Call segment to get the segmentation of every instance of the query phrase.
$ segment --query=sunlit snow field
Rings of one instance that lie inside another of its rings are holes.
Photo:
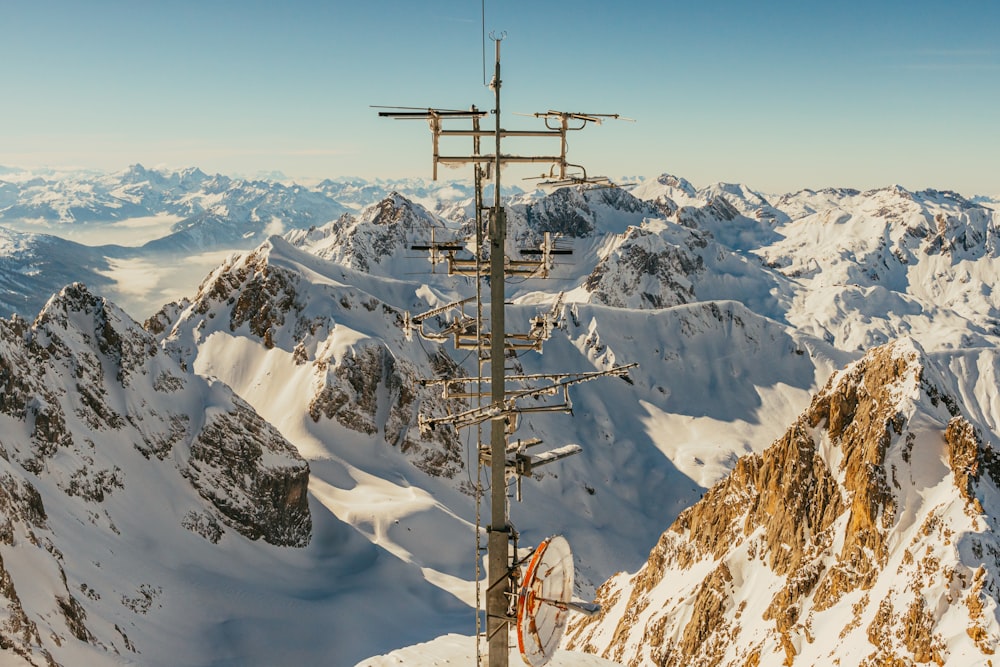
[[[972,289],[989,266],[969,260],[966,280],[930,280],[927,275],[961,275],[937,254],[909,266],[913,295],[878,285],[851,284],[853,267],[867,261],[870,221],[859,214],[851,225],[820,218],[785,224],[795,234],[775,241],[757,218],[741,218],[750,247],[766,256],[740,264],[737,252],[721,243],[705,254],[710,268],[697,287],[709,296],[666,308],[615,307],[588,302],[591,293],[571,281],[587,275],[635,226],[646,224],[649,238],[684,247],[689,234],[674,222],[606,209],[600,213],[607,237],[578,239],[573,260],[555,271],[570,286],[564,319],[542,353],[525,357],[526,370],[553,373],[638,361],[628,383],[609,377],[574,390],[574,419],[562,414],[531,415],[526,430],[552,444],[580,443],[585,451],[524,484],[524,503],[512,503],[511,515],[526,549],[556,531],[567,536],[576,555],[578,596],[588,597],[615,572],[637,570],[671,519],[729,472],[739,456],[764,449],[796,418],[820,383],[858,353],[855,347],[892,326],[921,336],[931,350],[953,348],[967,322],[933,305],[938,294],[919,292],[923,285],[951,285],[957,302],[974,313],[989,296]],[[209,654],[216,665],[274,665],[292,656],[308,665],[322,660],[368,667],[472,664],[475,655],[474,502],[459,486],[472,478],[440,479],[417,470],[407,456],[377,438],[309,417],[304,409],[316,392],[313,364],[296,363],[289,345],[268,346],[245,330],[232,330],[226,303],[212,303],[192,320],[184,345],[193,371],[225,381],[294,444],[310,464],[310,505],[314,518],[313,544],[302,550],[279,549],[233,539],[218,546],[198,543],[196,568],[163,568],[152,553],[169,546],[150,538],[148,575],[189,600],[206,591],[206,604],[184,605],[165,595],[162,616],[193,635],[185,651],[171,656],[164,646],[173,634],[149,638],[148,664],[198,665]],[[422,257],[399,256],[382,276],[333,264],[278,237],[261,246],[269,266],[295,276],[306,320],[328,323],[330,359],[338,359],[365,341],[386,341],[393,355],[417,361],[428,356],[420,340],[408,340],[380,309],[355,307],[375,300],[399,309],[439,305],[453,298]],[[114,282],[99,291],[141,322],[169,302],[196,295],[206,277],[236,255],[231,249],[156,259],[150,254],[110,255],[98,273]],[[3,222],[18,231],[57,235],[94,248],[138,247],[169,234],[177,216],[164,215],[101,223]],[[511,327],[523,326],[556,298],[551,286],[527,281],[514,287],[508,314]],[[772,297],[790,283],[759,279],[762,258],[807,282],[817,272],[810,299],[797,295],[784,313]],[[595,667],[613,664],[591,656],[562,653],[550,664]],[[729,222],[708,219],[705,228],[739,246],[740,234]],[[705,201],[668,190],[668,195],[696,209]],[[896,194],[875,194],[877,202],[895,203]],[[658,183],[648,183],[648,199],[659,195]]]

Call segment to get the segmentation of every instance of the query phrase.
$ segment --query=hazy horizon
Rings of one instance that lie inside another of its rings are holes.
[[[909,189],[950,189],[970,195],[1000,193],[996,161],[1000,146],[994,118],[1000,103],[999,5],[982,0],[965,0],[945,6],[927,1],[809,5],[782,0],[758,8],[731,0],[702,5],[645,1],[616,7],[590,0],[537,4],[485,2],[485,22],[478,2],[447,0],[431,3],[294,1],[280,6],[258,1],[135,5],[119,0],[83,4],[62,0],[5,3],[0,12],[8,31],[0,52],[5,61],[5,106],[0,113],[0,164],[121,170],[131,164],[249,175],[280,172],[289,179],[430,177],[430,139],[425,124],[380,120],[371,105],[391,105],[492,108],[492,95],[483,82],[483,52],[491,75],[492,45],[482,32],[503,31],[503,126],[533,129],[540,121],[511,115],[551,109],[623,114],[637,123],[611,122],[571,136],[570,159],[596,174],[652,176],[667,171],[697,183],[740,182],[769,193],[833,186],[868,189],[897,183]]]

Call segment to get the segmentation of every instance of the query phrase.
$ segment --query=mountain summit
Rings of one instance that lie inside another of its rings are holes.
[[[999,509],[1000,458],[970,419],[979,406],[965,407],[945,379],[948,374],[912,340],[904,339],[876,349],[834,376],[784,435],[763,452],[741,458],[728,478],[709,490],[701,501],[681,514],[651,552],[648,561],[635,575],[618,574],[599,590],[603,614],[572,626],[570,645],[633,665],[831,665],[985,664],[1000,641],[996,596],[1000,575],[1000,543],[992,532]]]
[[[168,545],[179,553],[219,552],[232,541],[261,540],[275,546],[302,547],[310,542],[312,520],[306,494],[310,468],[292,446],[226,385],[188,372],[162,351],[156,340],[115,306],[74,283],[52,298],[32,325],[19,318],[0,320],[0,610],[0,648],[18,655],[28,664],[84,664],[106,664],[112,657],[138,656],[156,641],[156,623],[145,616],[176,594],[152,553],[162,556]]]

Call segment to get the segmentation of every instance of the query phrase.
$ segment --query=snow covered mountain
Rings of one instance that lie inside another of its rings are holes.
[[[46,224],[49,229],[77,225],[112,225],[136,218],[171,215],[175,221],[170,234],[149,243],[148,250],[154,252],[183,252],[221,247],[252,247],[272,233],[327,221],[347,209],[320,191],[297,185],[285,185],[278,182],[235,179],[220,175],[209,176],[195,168],[171,172],[148,170],[137,163],[121,173],[102,175],[79,174],[71,178],[50,181],[43,178],[3,183],[3,194],[0,200],[0,224],[23,223]]]
[[[135,215],[151,216],[156,237],[128,247],[64,245],[39,235],[5,232],[0,271],[12,313],[41,300],[40,289],[62,294],[30,325],[21,318],[0,321],[10,341],[0,385],[15,376],[41,399],[14,402],[0,437],[11,482],[13,545],[0,542],[0,557],[14,584],[0,638],[19,637],[7,651],[35,662],[112,664],[133,645],[142,664],[274,664],[286,662],[382,665],[397,660],[468,660],[473,623],[475,436],[445,428],[421,432],[416,415],[458,409],[442,399],[440,381],[476,372],[473,358],[406,330],[412,315],[474,295],[475,283],[448,275],[412,245],[444,240],[471,258],[472,212],[468,186],[331,181],[306,186],[134,168],[124,175],[40,180],[0,175],[0,210],[36,205],[36,229],[136,229]],[[994,565],[975,568],[994,548],[997,349],[1000,329],[995,298],[997,210],[991,200],[938,192],[825,190],[772,197],[738,184],[695,185],[667,173],[633,188],[517,193],[508,205],[509,257],[536,251],[550,234],[559,249],[547,280],[528,278],[509,283],[508,326],[525,328],[540,313],[555,312],[557,324],[543,350],[510,358],[511,369],[528,373],[587,372],[636,361],[628,377],[583,384],[572,391],[572,414],[524,414],[518,433],[555,446],[576,441],[585,451],[527,480],[511,514],[524,546],[559,531],[576,553],[578,596],[601,593],[604,615],[573,626],[566,648],[595,651],[622,664],[714,664],[935,659],[961,661],[991,648],[1000,637]],[[260,455],[259,466],[308,466],[308,540],[276,542],[246,526],[276,496],[237,484],[264,478],[220,463],[212,451],[228,451],[230,429],[237,441],[263,439],[285,454]],[[167,306],[151,289],[137,312],[154,313],[141,328],[96,292],[144,297],[122,283],[144,271],[192,275],[191,265],[153,266],[163,250],[223,249],[206,278]],[[17,560],[31,542],[29,530],[58,549],[41,595],[26,593],[31,571]],[[73,448],[34,415],[58,399]],[[240,414],[213,432],[217,449],[195,447],[211,414]],[[156,439],[182,414],[187,428],[168,448]],[[62,356],[45,356],[52,332],[75,341]],[[78,488],[103,488],[100,502],[67,492],[80,469]],[[129,351],[100,343],[107,320]],[[155,388],[162,368],[181,385],[168,393]],[[90,411],[120,415],[114,428],[86,418]],[[113,566],[130,577],[131,589],[103,574]],[[45,509],[45,521],[31,514],[31,486]],[[444,313],[426,322],[436,331],[454,324]],[[79,605],[94,641],[73,625]],[[561,664],[604,664],[566,652]],[[178,656],[168,646],[179,635],[192,638]],[[51,322],[65,320],[84,333],[63,334]],[[144,489],[167,501],[150,508]]]
[[[763,452],[742,458],[729,475],[675,521],[653,549],[646,564],[635,575],[619,574],[601,588],[602,613],[573,626],[569,643],[627,664],[680,665],[987,664],[1000,641],[997,594],[1000,574],[1000,542],[994,532],[1000,505],[1000,460],[996,448],[996,386],[969,395],[956,367],[965,366],[995,378],[1000,360],[995,349],[929,355],[909,338],[876,349],[832,378],[783,436]]]
[[[405,190],[411,197],[448,209],[452,202],[472,200],[471,188],[456,183],[428,184],[418,179],[368,182],[357,179],[328,179],[314,185],[209,175],[196,168],[176,170],[148,169],[137,163],[118,173],[73,172],[52,174],[7,170],[0,174],[0,225],[16,226],[21,232],[33,228],[62,235],[82,226],[120,226],[130,220],[157,217],[174,221],[168,233],[149,243],[149,252],[186,252],[219,248],[253,248],[272,234],[324,224],[351,210],[357,211],[397,190]]]
[[[311,539],[311,517],[307,499],[309,467],[295,449],[227,386],[187,371],[162,351],[156,340],[115,306],[73,284],[49,301],[33,324],[20,319],[0,320],[0,513],[1,648],[19,664],[114,664],[150,653],[160,656],[175,631],[198,633],[197,625],[211,619],[192,604],[194,589],[182,570],[224,570],[226,558],[239,553],[247,541],[260,539],[282,547],[304,547]],[[161,622],[172,629],[165,634],[156,628]]]
[[[355,179],[327,180],[315,185],[232,178],[218,174],[210,176],[196,168],[168,171],[134,166],[113,174],[86,172],[55,173],[4,169],[0,174],[0,316],[34,317],[50,295],[72,282],[82,282],[112,297],[134,317],[143,320],[168,301],[193,294],[202,278],[231,252],[252,249],[274,234],[320,227],[387,197],[395,187],[407,187],[411,197],[419,196],[430,208],[461,213],[472,196],[468,188],[455,184],[426,184],[419,180],[366,182]]]
[[[1000,307],[992,286],[998,271],[998,219],[996,211],[971,202],[954,193],[930,191],[911,193],[895,187],[864,193],[840,193],[835,205],[801,218],[779,229],[785,239],[757,251],[767,264],[802,284],[788,321],[797,327],[836,342],[839,348],[867,349],[905,334],[917,335],[930,348],[996,345]]]
[[[0,316],[8,317],[15,314],[28,315],[38,313],[52,294],[58,292],[63,286],[75,282],[84,282],[96,290],[108,289],[116,282],[110,277],[112,256],[118,253],[112,248],[107,252],[50,235],[18,233],[0,226]]]
[[[414,243],[429,243],[433,240],[443,242],[466,237],[474,232],[474,227],[450,222],[396,192],[391,192],[386,197],[356,214],[348,213],[321,227],[289,232],[285,237],[292,243],[320,257],[365,273],[387,277],[419,275],[427,271],[427,257],[410,249]]]

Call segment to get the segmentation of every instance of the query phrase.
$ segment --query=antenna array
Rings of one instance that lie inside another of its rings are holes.
[[[474,407],[437,417],[420,416],[420,428],[426,432],[442,425],[479,429],[477,466],[490,468],[490,509],[487,536],[487,579],[485,612],[489,667],[508,667],[510,626],[523,621],[526,608],[534,615],[541,606],[554,605],[563,610],[584,608],[570,600],[571,590],[558,600],[544,597],[518,611],[520,567],[517,557],[517,534],[508,518],[508,487],[515,481],[517,499],[521,500],[521,480],[544,466],[582,451],[578,444],[566,444],[536,455],[527,452],[541,444],[540,439],[515,439],[522,414],[530,412],[572,412],[571,387],[606,376],[626,377],[633,364],[587,373],[508,375],[505,363],[508,356],[522,350],[540,350],[560,320],[564,301],[561,294],[550,311],[531,319],[529,332],[508,333],[505,322],[505,280],[511,276],[548,278],[555,256],[570,253],[547,232],[539,247],[522,250],[518,259],[506,254],[507,222],[501,196],[501,170],[508,164],[547,164],[541,185],[557,187],[571,185],[611,186],[608,178],[588,176],[585,168],[567,161],[567,134],[620,115],[549,111],[531,115],[544,121],[544,130],[505,130],[501,124],[500,46],[503,36],[491,36],[495,42],[495,70],[489,86],[496,99],[491,113],[472,106],[468,110],[398,107],[379,112],[379,116],[399,120],[425,120],[432,134],[432,174],[436,181],[439,165],[473,165],[475,184],[475,239],[432,239],[411,248],[428,252],[433,267],[444,263],[449,275],[474,277],[477,295],[407,318],[407,330],[434,341],[451,340],[457,349],[476,349],[479,371],[475,377],[424,380],[425,385],[441,386],[444,398],[474,400]],[[502,142],[507,138],[559,140],[559,151],[538,155],[518,155],[502,153]],[[477,635],[482,636],[479,559],[482,550],[479,505],[482,494],[482,474],[477,476],[477,559]],[[471,139],[470,154],[442,154],[442,140]],[[559,638],[534,651],[529,664],[538,665],[546,663]],[[492,205],[484,202],[484,189],[492,179],[494,188]],[[493,138],[494,152],[483,152],[483,140]],[[484,129],[481,122],[493,113],[494,128]],[[482,442],[485,423],[490,423],[490,441]],[[484,298],[483,283],[489,285],[489,299]],[[477,640],[477,666],[483,663]],[[452,315],[447,324],[441,324],[443,315]],[[445,127],[461,122],[465,128]]]

